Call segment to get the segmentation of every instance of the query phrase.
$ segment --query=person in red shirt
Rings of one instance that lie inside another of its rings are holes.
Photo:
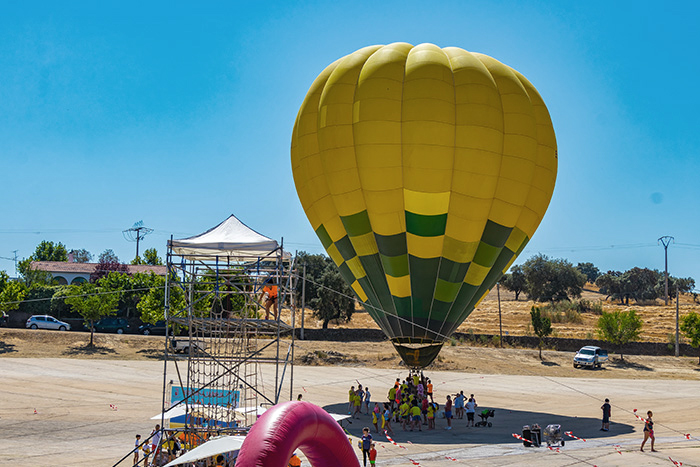
[[[375,448],[375,444],[373,442],[369,451],[369,457],[370,465],[371,467],[375,467],[376,458],[377,456],[377,452]]]

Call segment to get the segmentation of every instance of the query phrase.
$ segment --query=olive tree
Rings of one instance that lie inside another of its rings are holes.
[[[522,269],[526,279],[526,292],[530,299],[542,302],[567,300],[580,296],[587,279],[585,275],[574,267],[570,262],[564,259],[550,259],[545,255],[539,254],[527,260],[523,265]]]

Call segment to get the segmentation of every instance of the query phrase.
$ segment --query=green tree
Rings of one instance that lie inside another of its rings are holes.
[[[614,346],[620,353],[621,360],[625,360],[621,350],[622,346],[627,343],[639,338],[643,324],[641,318],[639,318],[634,310],[625,311],[603,312],[597,323],[597,332],[600,338]]]
[[[143,274],[137,273],[131,275],[121,272],[112,271],[98,281],[102,291],[112,291],[118,296],[118,314],[127,318],[138,315],[137,303],[149,292],[150,288],[162,284],[162,279],[158,282],[158,276],[152,273]]]
[[[700,314],[695,312],[691,312],[686,315],[682,317],[681,322],[680,329],[683,333],[690,341],[690,345],[694,348],[700,347]],[[700,355],[699,357],[699,365],[700,363]]]
[[[621,304],[624,303],[624,295],[622,289],[622,284],[621,279],[623,272],[611,270],[597,278],[595,283],[598,287],[600,292],[604,294],[609,298],[620,301]]]
[[[320,280],[323,274],[328,267],[334,267],[332,260],[325,255],[321,254],[311,254],[303,251],[296,254],[295,263],[299,279],[296,283],[295,294],[297,300],[300,306],[302,295],[302,288],[305,289],[306,306],[311,307],[311,302],[318,297]],[[304,270],[304,266],[306,266],[306,281],[301,280]]]
[[[27,291],[26,287],[23,283],[15,281],[11,281],[5,271],[0,271],[0,311],[7,312],[13,311],[19,308],[20,304],[26,295]]]
[[[18,312],[29,315],[37,315],[50,314],[50,301],[57,289],[57,286],[53,286],[42,284],[35,284],[30,287],[27,287],[27,293],[19,307]]]
[[[84,319],[84,322],[90,327],[90,340],[89,347],[94,346],[94,322],[104,317],[114,315],[118,302],[118,295],[113,293],[101,293],[100,289],[96,284],[90,283],[84,283],[79,285],[71,286],[68,292],[68,296],[64,299],[67,304]]]
[[[517,301],[519,297],[520,293],[526,289],[527,283],[525,275],[522,270],[521,266],[517,265],[511,268],[511,272],[503,276],[499,282],[501,286],[510,291],[515,293],[515,300]]]
[[[669,276],[668,285],[669,295],[672,300],[675,296],[677,289],[680,294],[691,293],[695,287],[695,283],[694,279],[690,277],[686,278],[680,278]],[[659,279],[656,286],[656,294],[658,298],[664,298],[665,294],[665,289],[664,274],[659,273]]]
[[[70,252],[73,256],[74,262],[79,263],[88,263],[92,260],[93,256],[88,250],[84,249],[77,249]]]
[[[538,338],[539,359],[542,360],[542,347],[544,343],[544,339],[552,333],[551,320],[547,317],[543,317],[539,308],[533,306],[531,310],[531,321],[535,334]]]
[[[44,240],[36,247],[34,253],[28,257],[19,261],[17,269],[25,284],[28,288],[36,284],[48,285],[53,283],[53,277],[49,272],[37,270],[31,267],[31,263],[35,261],[67,261],[68,255],[65,245]]]
[[[34,254],[32,255],[33,261],[68,261],[68,253],[66,247],[60,242],[55,244],[50,241],[42,241],[36,248]]]
[[[112,249],[106,249],[99,255],[98,260],[98,262],[103,263],[120,263],[120,261],[118,257],[114,252]]]
[[[317,296],[310,301],[310,305],[315,311],[314,315],[323,322],[322,327],[326,330],[330,321],[335,319],[347,321],[351,319],[355,306],[352,289],[346,285],[336,266],[326,268],[319,280],[319,286],[317,290]]]
[[[153,284],[147,293],[141,299],[136,306],[140,313],[142,321],[154,324],[156,321],[164,319],[165,304],[165,277],[153,275]],[[181,314],[186,306],[184,293],[180,287],[172,287],[169,289],[170,295],[170,316]]]
[[[559,301],[579,297],[587,280],[585,275],[579,271],[569,262],[563,259],[550,260],[546,255],[538,254],[526,261],[522,267],[527,283],[526,292],[530,299],[543,302],[548,301]]]
[[[152,248],[144,250],[144,260],[145,264],[150,265],[163,265],[163,260],[159,256],[156,248]]]
[[[641,268],[635,267],[623,273],[621,280],[621,286],[626,305],[629,304],[629,299],[632,298],[638,303],[653,300],[658,297],[658,293],[656,287],[662,274],[657,270],[653,270],[646,268]]]
[[[583,273],[587,278],[587,282],[591,283],[595,283],[596,279],[601,275],[600,271],[593,263],[588,262],[584,263],[577,263],[576,269]]]

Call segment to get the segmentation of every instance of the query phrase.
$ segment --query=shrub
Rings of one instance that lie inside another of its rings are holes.
[[[578,305],[574,302],[557,302],[555,303],[549,303],[541,308],[541,314],[542,316],[550,319],[551,323],[566,323],[581,324],[583,320],[578,309]]]

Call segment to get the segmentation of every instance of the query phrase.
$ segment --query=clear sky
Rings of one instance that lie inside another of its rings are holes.
[[[554,122],[559,152],[559,175],[549,211],[518,263],[539,252],[573,262],[592,262],[602,270],[625,270],[635,266],[664,269],[664,256],[658,237],[672,235],[676,242],[669,247],[669,273],[700,280],[700,179],[699,8],[696,2],[552,1],[410,2],[347,1],[243,2],[149,2],[1,2],[0,15],[0,257],[28,257],[42,239],[63,243],[70,249],[86,248],[96,256],[109,247],[125,262],[134,257],[135,245],[124,240],[121,232],[140,220],[155,231],[142,242],[141,249],[155,247],[163,256],[166,240],[198,234],[233,214],[260,233],[283,240],[288,251],[324,252],[306,219],[294,189],[290,163],[290,137],[296,114],[312,81],[332,61],[365,46],[399,41],[453,46],[490,55],[524,74],[542,94]],[[14,262],[1,259],[0,266],[14,276]]]

